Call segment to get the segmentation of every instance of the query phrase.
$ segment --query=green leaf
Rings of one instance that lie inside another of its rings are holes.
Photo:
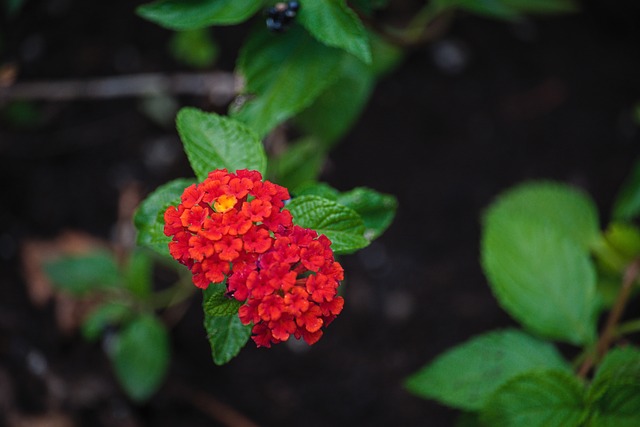
[[[321,197],[330,200],[337,201],[340,194],[340,192],[324,182],[310,182],[297,187],[294,189],[293,193],[297,197],[305,195],[313,195]]]
[[[275,177],[274,181],[287,188],[296,188],[306,183],[315,181],[320,173],[325,160],[325,150],[316,138],[308,137],[294,143],[285,151],[271,162],[271,166]]]
[[[615,200],[612,211],[612,215],[614,219],[621,220],[630,221],[638,217],[640,213],[640,158],[634,165],[631,172],[625,180]]]
[[[313,0],[315,1],[304,2],[297,15],[298,21],[319,41],[329,46],[342,49],[354,55],[365,63],[371,63],[372,59],[370,43],[364,26],[354,11],[348,7],[344,0]]]
[[[481,421],[488,426],[518,427],[522,426],[533,427],[577,427],[582,425],[587,416],[584,399],[585,392],[583,384],[572,374],[565,371],[548,370],[529,372],[514,378],[502,386],[490,397],[481,413]]]
[[[231,114],[263,136],[276,126],[307,107],[338,78],[340,63],[344,56],[342,52],[319,43],[298,26],[294,25],[287,32],[280,34],[270,34],[262,28],[253,32],[241,49],[236,69],[244,78],[246,82],[245,93],[252,97],[242,105],[231,108]]]
[[[303,111],[295,118],[295,122],[305,133],[309,133],[321,139],[327,148],[331,147],[335,142],[349,131],[360,115],[370,97],[375,83],[375,79],[371,68],[356,58],[346,56],[342,64],[337,80],[315,100],[311,106]]]
[[[65,256],[55,260],[45,263],[44,268],[46,274],[52,282],[55,287],[73,294],[79,295],[94,291],[102,290],[106,288],[117,286],[120,284],[120,275],[117,264],[113,255],[106,251],[97,251],[86,255],[78,256]]]
[[[115,302],[109,302],[101,305],[91,312],[82,323],[81,328],[82,334],[87,341],[94,341],[98,339],[106,327],[110,325],[117,325],[126,318],[131,315],[131,309],[122,303],[117,301]]]
[[[170,40],[169,47],[172,56],[179,62],[194,68],[202,69],[212,67],[219,55],[219,48],[213,39],[208,28],[203,28],[194,30],[180,31],[175,33]]]
[[[640,350],[634,347],[624,347],[610,350],[602,362],[597,371],[589,391],[589,397],[591,401],[592,413],[588,426],[597,427],[637,427],[640,423]]]
[[[149,254],[143,248],[136,248],[131,253],[125,267],[124,278],[126,287],[136,296],[140,298],[146,298],[150,295],[152,288],[152,281],[153,263]]]
[[[170,354],[168,333],[165,327],[154,315],[141,315],[126,326],[114,339],[113,346],[109,353],[117,378],[125,391],[132,399],[139,402],[147,400],[158,389],[165,377],[169,361]]]
[[[163,256],[170,257],[168,246],[171,239],[164,234],[164,213],[169,206],[176,206],[180,203],[180,199],[184,189],[194,183],[194,179],[185,179],[181,178],[169,182],[159,187],[147,196],[138,207],[134,215],[134,224],[138,231],[137,240],[138,244],[152,249]]]
[[[222,283],[223,284],[211,284],[203,293],[203,309],[206,316],[211,317],[230,316],[237,315],[239,307],[243,304],[239,301],[226,295],[226,284]]]
[[[320,234],[326,235],[332,243],[331,247],[336,254],[344,254],[351,253],[368,245],[369,241],[364,237],[365,225],[361,217],[353,210],[334,201],[315,196],[301,196],[293,199],[286,207],[292,213],[294,223],[302,227],[314,229]]]
[[[570,372],[569,367],[553,345],[534,338],[520,331],[511,329],[491,332],[474,338],[444,353],[407,379],[405,385],[410,392],[428,399],[434,399],[452,407],[473,411],[481,409],[493,393],[506,382],[523,373],[539,369],[565,369]]]
[[[241,349],[245,346],[251,334],[251,325],[243,325],[240,320],[237,314],[225,316],[210,316],[205,313],[204,323],[211,349],[213,359],[215,364],[220,365],[225,364],[238,354]]]
[[[337,202],[354,210],[361,216],[366,228],[364,235],[367,240],[371,241],[379,237],[391,224],[395,215],[397,208],[397,200],[394,196],[387,194],[383,194],[371,189],[363,187],[359,187],[339,195]]]
[[[185,107],[180,110],[177,116],[177,128],[184,145],[184,148],[190,163],[199,181],[206,179],[210,170],[226,168],[230,173],[242,169],[256,170],[264,174],[266,167],[266,155],[259,137],[250,129],[236,120],[213,113],[207,113],[191,107]]]
[[[517,217],[523,217],[529,221],[538,223],[545,227],[553,229],[584,247],[589,248],[591,244],[600,237],[600,229],[597,209],[591,198],[583,192],[571,186],[555,182],[541,181],[535,181],[525,183],[515,186],[502,194],[491,206],[491,216],[498,221],[502,218]]]
[[[484,218],[482,242],[482,265],[491,287],[501,306],[528,329],[547,338],[563,340],[575,344],[591,343],[595,338],[598,301],[595,270],[587,248],[597,237],[596,221],[591,203],[577,192],[561,186],[546,184],[534,184],[517,187],[503,196],[491,206]]]
[[[262,1],[258,0],[161,0],[139,6],[136,10],[137,14],[163,27],[175,30],[187,30],[203,28],[215,25],[230,25],[237,24],[246,20],[258,11],[262,5]]]

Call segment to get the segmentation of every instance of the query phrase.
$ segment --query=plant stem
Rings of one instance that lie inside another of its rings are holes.
[[[596,362],[600,360],[606,353],[617,333],[616,327],[622,316],[626,305],[632,292],[634,283],[640,274],[640,258],[633,261],[626,269],[622,281],[622,285],[615,302],[610,312],[605,325],[595,346],[595,351],[590,353],[582,364],[578,372],[579,377],[585,378]]]
[[[640,319],[636,319],[622,324],[616,329],[616,337],[620,337],[627,334],[638,332],[640,332]]]
[[[153,295],[148,302],[150,307],[154,309],[161,309],[170,307],[178,304],[184,301],[193,295],[195,288],[186,282],[186,280],[180,280],[174,285],[168,288],[158,292]]]

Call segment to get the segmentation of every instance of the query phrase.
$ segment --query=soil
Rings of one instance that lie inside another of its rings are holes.
[[[139,100],[133,98],[32,103],[38,116],[26,127],[5,118],[0,124],[0,178],[3,202],[0,217],[0,413],[6,425],[169,426],[243,425],[248,419],[260,426],[453,426],[458,412],[411,395],[403,387],[403,379],[445,350],[479,333],[515,325],[494,300],[478,263],[481,213],[501,191],[528,179],[552,179],[577,185],[593,196],[605,225],[612,202],[640,151],[636,106],[640,99],[640,5],[632,1],[584,1],[581,13],[531,18],[515,24],[460,13],[439,40],[411,51],[402,65],[381,81],[357,124],[332,152],[322,179],[342,191],[361,185],[398,196],[397,218],[385,234],[364,251],[341,258],[346,271],[344,311],[313,348],[282,344],[266,351],[249,345],[227,365],[215,366],[211,361],[197,298],[171,331],[173,355],[167,380],[155,397],[145,404],[132,404],[117,386],[100,343],[88,343],[76,332],[64,331],[56,321],[56,300],[37,305],[30,295],[22,257],[25,242],[51,240],[72,229],[102,240],[112,239],[118,218],[118,201],[125,188],[135,187],[143,195],[175,177],[192,176],[172,124],[159,124],[144,113]],[[165,49],[171,33],[136,17],[133,2],[96,3],[68,0],[26,1],[18,16],[0,20],[0,66],[14,60],[19,66],[18,81],[88,78],[132,73],[185,71]],[[222,51],[218,67],[229,72],[246,27],[215,29]],[[176,97],[177,104],[213,108],[202,97]]]

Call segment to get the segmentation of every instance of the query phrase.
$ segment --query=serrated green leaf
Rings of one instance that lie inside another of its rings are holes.
[[[517,330],[493,331],[474,338],[447,351],[407,379],[405,385],[412,393],[425,398],[434,399],[452,407],[473,411],[483,408],[486,402],[497,389],[516,376],[529,371],[540,369],[563,369],[570,371],[569,367],[553,345],[537,339]]]
[[[367,240],[371,241],[379,237],[391,224],[395,215],[397,207],[397,199],[392,195],[380,193],[374,190],[363,187],[359,187],[339,195],[337,202],[354,210],[360,215],[365,225],[365,236]]]
[[[640,160],[637,160],[628,176],[623,183],[621,188],[615,200],[612,211],[613,218],[619,220],[630,221],[636,218],[640,215]]]
[[[125,391],[133,400],[141,402],[146,400],[157,391],[165,377],[170,357],[169,340],[166,328],[154,315],[142,315],[128,324],[121,332],[114,337],[113,345],[109,353],[116,376]]]
[[[325,151],[320,142],[315,137],[308,137],[295,142],[291,145],[280,155],[272,160],[270,166],[276,182],[289,189],[296,188],[306,183],[315,181],[320,173],[325,160]]]
[[[546,183],[536,183],[519,186],[503,195],[490,208],[484,218],[482,242],[482,266],[496,297],[504,309],[531,331],[549,338],[562,340],[575,344],[589,343],[595,338],[597,303],[595,268],[590,258],[588,248],[598,236],[596,211],[589,199],[568,187]]]
[[[242,169],[256,170],[264,174],[266,169],[266,155],[259,137],[250,129],[243,124],[233,119],[212,113],[207,113],[195,108],[185,107],[180,110],[176,119],[178,131],[188,158],[194,172],[199,181],[203,181],[212,170],[226,168],[230,173]]]
[[[640,425],[640,350],[635,347],[624,347],[610,350],[598,368],[589,391],[589,398],[591,402],[592,414],[587,425],[591,427],[635,427]]]
[[[232,115],[252,128],[262,137],[276,126],[306,108],[338,78],[340,64],[344,56],[343,52],[326,46],[318,42],[299,26],[295,25],[283,34],[270,34],[262,28],[252,33],[240,52],[236,69],[246,80],[245,93],[253,97],[242,105],[231,109]]]
[[[213,359],[215,364],[220,365],[225,364],[238,354],[248,341],[251,334],[251,325],[243,325],[240,320],[237,314],[226,316],[210,316],[205,313],[204,323],[211,349]]]
[[[304,2],[297,15],[298,20],[317,40],[329,46],[342,49],[354,55],[366,64],[371,63],[372,59],[370,42],[364,26],[354,11],[348,7],[344,0],[316,0],[308,2]]]
[[[145,250],[138,248],[131,252],[125,266],[124,277],[125,286],[136,296],[144,299],[150,295],[152,288],[152,282],[153,262],[149,254]]]
[[[45,263],[44,268],[46,274],[56,288],[78,295],[84,294],[92,291],[96,291],[120,285],[120,273],[115,258],[110,252],[104,251],[97,251],[86,255],[66,256]]]
[[[262,4],[261,0],[161,0],[139,6],[136,10],[138,15],[166,28],[177,30],[185,30],[198,29],[216,25],[232,25],[245,21],[259,10]]]
[[[587,417],[584,386],[574,375],[565,371],[547,370],[529,372],[514,378],[500,387],[488,400],[481,413],[481,421],[488,426],[517,427],[580,427]]]
[[[222,283],[223,284],[213,284],[203,291],[203,309],[206,316],[213,317],[228,316],[237,315],[239,307],[243,304],[239,301],[226,295],[226,284]]]
[[[120,302],[109,302],[99,306],[88,315],[86,319],[82,322],[81,329],[83,337],[89,341],[94,341],[98,339],[106,327],[110,325],[117,325],[131,314],[131,309],[122,303]]]
[[[187,179],[181,178],[169,182],[159,187],[147,196],[138,207],[134,215],[134,224],[138,232],[137,239],[138,244],[149,248],[166,257],[170,257],[168,244],[172,239],[164,234],[164,213],[169,206],[177,206],[180,202],[180,198],[185,188],[194,183],[194,179]]]
[[[336,254],[342,254],[351,253],[368,245],[369,241],[363,236],[366,229],[362,218],[353,210],[334,201],[315,196],[301,196],[293,199],[286,207],[292,213],[294,223],[302,227],[314,229],[320,234],[326,235],[332,243],[331,247]]]
[[[337,201],[340,194],[340,192],[332,187],[328,184],[324,182],[317,182],[313,183],[312,182],[305,184],[298,187],[293,190],[293,194],[297,197],[305,195],[313,195],[321,197],[330,200]]]

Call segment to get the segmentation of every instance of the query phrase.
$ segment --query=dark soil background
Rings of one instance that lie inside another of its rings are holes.
[[[238,425],[243,417],[263,426],[453,426],[458,412],[413,396],[403,389],[403,379],[440,353],[480,332],[515,324],[494,301],[478,263],[481,212],[499,192],[527,179],[553,179],[574,184],[591,193],[601,210],[603,225],[618,189],[640,151],[635,106],[640,100],[640,5],[634,1],[586,1],[580,14],[536,18],[512,24],[460,13],[440,39],[411,52],[402,66],[381,81],[359,122],[332,153],[322,179],[342,190],[364,185],[399,197],[398,217],[386,234],[364,251],[341,258],[346,271],[344,311],[312,348],[280,345],[268,350],[247,346],[236,359],[221,368],[212,363],[203,329],[199,299],[194,299],[184,317],[171,330],[173,358],[168,379],[156,396],[144,405],[132,404],[117,387],[100,344],[85,343],[78,333],[64,333],[55,325],[55,302],[37,307],[29,297],[21,257],[22,244],[30,239],[53,239],[66,230],[80,230],[103,240],[113,237],[119,195],[127,185],[135,182],[143,195],[168,180],[191,175],[174,128],[159,125],[142,112],[139,99],[34,102],[37,123],[21,127],[5,117],[0,124],[0,263],[0,421],[9,425],[166,426]],[[137,2],[27,1],[17,17],[0,19],[0,66],[13,61],[19,65],[18,81],[103,77],[132,73],[185,71],[168,53],[166,45],[171,33],[135,16]],[[218,68],[230,71],[246,28],[232,27],[214,31],[223,48]],[[177,103],[209,109],[206,99],[179,96]]]

